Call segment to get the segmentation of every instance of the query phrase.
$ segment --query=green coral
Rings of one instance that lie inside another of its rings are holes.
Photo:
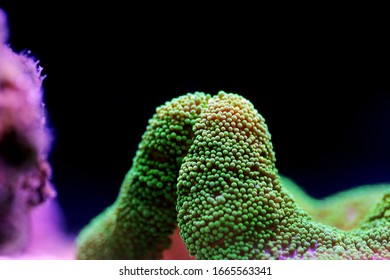
[[[313,220],[324,224],[334,226],[340,229],[349,230],[356,228],[361,224],[370,212],[385,194],[390,192],[390,184],[377,184],[360,186],[345,190],[321,199],[316,199],[310,196],[290,178],[280,175],[283,186],[293,197],[296,203],[301,206],[304,210],[310,214]]]
[[[161,258],[162,251],[169,247],[169,237],[178,222],[181,236],[187,246],[188,251],[199,259],[390,259],[389,212],[389,195],[384,196],[360,227],[350,231],[345,231],[313,221],[311,217],[295,200],[288,189],[284,187],[275,165],[275,157],[269,132],[263,118],[249,101],[238,95],[221,92],[215,97],[202,93],[188,94],[159,107],[151,120],[143,137],[131,168],[125,179],[116,202],[84,229],[78,239],[78,259],[150,259]]]
[[[193,141],[193,134],[192,127],[196,124],[201,113],[208,105],[211,96],[203,93],[194,93],[175,99],[158,108],[155,115],[150,121],[139,147],[132,166],[123,183],[118,197],[115,203],[91,222],[90,226],[83,230],[77,240],[78,246],[77,257],[81,259],[158,259],[162,257],[162,253],[170,244],[169,236],[173,231],[177,223],[176,204],[177,197],[176,190],[177,177],[182,161]]]

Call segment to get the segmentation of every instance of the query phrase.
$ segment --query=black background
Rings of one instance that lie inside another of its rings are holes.
[[[93,2],[93,6],[83,7],[70,1],[41,4],[37,1],[2,1],[0,5],[8,14],[10,32],[9,43],[15,51],[30,50],[32,55],[38,59],[46,77],[44,81],[45,100],[55,140],[50,158],[54,171],[53,180],[58,192],[58,199],[64,211],[70,231],[77,231],[94,216],[114,201],[123,178],[130,167],[140,139],[157,106],[187,92],[202,91],[215,94],[220,90],[238,93],[250,100],[265,118],[272,136],[279,171],[297,181],[312,195],[319,198],[361,184],[390,182],[390,88],[388,59],[381,51],[387,47],[384,34],[377,35],[355,22],[330,27],[327,16],[316,20],[317,14],[303,20],[298,16],[284,17],[275,12],[272,17],[265,18],[266,12],[248,16],[238,11],[227,13],[198,8],[196,14],[180,7],[158,7],[150,3],[150,7],[140,8],[107,2],[103,6]]]

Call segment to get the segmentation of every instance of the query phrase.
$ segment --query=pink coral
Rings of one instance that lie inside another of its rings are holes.
[[[10,47],[5,44],[7,33],[4,12],[0,13],[0,73],[0,254],[13,254],[23,251],[28,243],[31,230],[31,210],[56,195],[50,182],[51,168],[47,158],[50,145],[50,134],[45,123],[45,112],[42,100],[42,82],[41,69],[33,59],[27,55],[14,53]]]

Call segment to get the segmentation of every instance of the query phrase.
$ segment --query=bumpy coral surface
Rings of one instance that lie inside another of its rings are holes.
[[[377,184],[360,186],[341,191],[326,197],[319,199],[313,198],[307,193],[291,179],[280,175],[283,187],[287,189],[293,197],[296,203],[300,205],[303,209],[309,213],[314,221],[317,221],[327,225],[334,226],[340,229],[346,230],[350,230],[358,227],[381,199],[386,193],[390,193],[390,184]]]
[[[186,244],[188,251],[198,259],[390,259],[390,240],[389,229],[390,205],[389,194],[385,194],[359,228],[347,231],[313,221],[310,215],[297,204],[290,191],[285,189],[275,166],[275,157],[269,132],[263,118],[249,101],[239,95],[221,92],[215,97],[202,93],[189,94],[173,100],[158,108],[143,137],[131,168],[125,179],[116,202],[84,229],[78,239],[78,259],[148,259],[161,258],[162,251],[169,246],[169,237],[178,222],[181,236]]]
[[[140,144],[131,169],[124,180],[120,193],[116,202],[101,215],[94,220],[91,225],[82,232],[78,240],[78,258],[107,259],[152,259],[161,258],[163,250],[169,247],[170,243],[169,236],[173,231],[177,223],[176,203],[177,197],[176,191],[177,177],[183,158],[188,154],[188,148],[193,144],[193,126],[197,123],[201,113],[207,108],[210,96],[202,93],[192,94],[174,100],[157,109],[155,116],[151,120]]]

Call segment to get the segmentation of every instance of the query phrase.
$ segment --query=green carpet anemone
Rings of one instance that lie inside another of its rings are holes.
[[[183,95],[157,108],[155,115],[151,118],[140,143],[131,168],[125,178],[116,201],[82,230],[77,240],[77,259],[158,259],[162,257],[162,252],[170,246],[170,236],[177,225],[190,254],[199,259],[390,259],[390,190],[386,187],[377,192],[379,199],[351,228],[343,229],[322,221],[320,215],[313,219],[319,207],[315,202],[307,200],[306,206],[298,202],[305,202],[305,194],[289,180],[280,176],[276,167],[271,137],[264,119],[256,110],[251,102],[240,95],[221,91],[215,96],[199,92]],[[339,195],[336,204],[341,205],[354,195]]]

